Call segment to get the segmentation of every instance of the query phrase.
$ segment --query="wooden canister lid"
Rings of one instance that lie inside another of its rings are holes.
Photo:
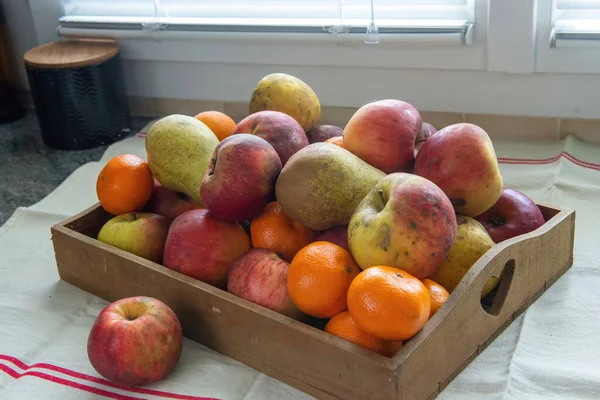
[[[72,68],[83,67],[100,63],[105,62],[119,53],[119,47],[114,41],[102,40],[68,40],[49,43],[38,46],[28,51],[24,55],[25,63],[30,66],[40,68]]]

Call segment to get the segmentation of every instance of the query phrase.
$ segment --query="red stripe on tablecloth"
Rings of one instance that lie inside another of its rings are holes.
[[[20,377],[22,375],[9,367],[3,364],[0,364],[0,369],[15,379]]]
[[[108,386],[126,391],[174,399],[183,400],[216,400],[218,399],[172,393],[150,389],[126,386],[101,378],[85,374],[47,363],[37,363],[30,366],[18,359],[14,357],[2,354],[0,354],[0,360],[5,360],[11,362],[21,369],[26,370],[34,368],[45,369],[61,373],[80,379]]]
[[[141,400],[140,398],[128,396],[108,391],[94,387],[81,384],[41,372],[35,371],[27,371],[23,373],[19,373],[13,370],[9,367],[3,364],[0,364],[0,370],[3,371],[12,377],[16,379],[26,376],[32,376],[65,386],[76,389],[118,400]]]
[[[552,163],[558,160],[562,157],[575,164],[582,167],[595,170],[600,170],[600,164],[593,163],[584,161],[577,158],[567,152],[564,151],[554,157],[545,159],[526,159],[504,158],[498,158],[498,163],[509,164],[547,164]]]
[[[527,159],[507,158],[499,157],[497,162],[504,163],[527,164],[545,164],[552,163],[560,159],[562,155],[562,153],[554,157],[545,159]]]
[[[578,165],[588,168],[596,170],[600,170],[600,164],[598,164],[587,162],[581,160],[576,158],[570,154],[568,153],[564,153],[566,158]]]

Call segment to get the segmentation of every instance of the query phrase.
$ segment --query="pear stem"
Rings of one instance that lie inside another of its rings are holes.
[[[386,200],[384,196],[384,193],[382,189],[379,189],[378,192],[379,196],[385,206],[386,203]]]

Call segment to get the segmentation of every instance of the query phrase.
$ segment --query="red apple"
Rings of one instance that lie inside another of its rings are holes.
[[[87,343],[87,350],[89,361],[98,373],[107,379],[120,384],[129,386],[146,385],[157,381],[168,375],[176,365],[181,355],[183,338],[181,325],[175,313],[164,303],[154,298],[138,296],[121,299],[108,305],[99,314],[90,332]]]
[[[173,219],[185,212],[194,209],[200,209],[203,207],[186,194],[181,192],[174,191],[163,186],[154,178],[154,188],[150,199],[146,205],[145,209],[149,212],[158,214]]]
[[[233,133],[234,135],[245,133],[255,135],[264,139],[271,144],[279,156],[282,164],[285,165],[288,159],[295,153],[302,148],[308,146],[309,142],[305,132],[301,125],[292,117],[284,113],[276,111],[259,111],[248,116],[239,122]]]
[[[416,136],[421,129],[422,121],[419,112],[410,104],[402,101],[389,99],[373,102],[362,106],[351,118],[345,128],[343,136],[344,147],[371,165],[386,173],[401,172],[410,172],[414,162],[414,148]]]
[[[438,131],[434,126],[428,123],[423,122],[420,130],[417,134],[415,141],[415,155],[423,144],[425,142],[433,135]]]
[[[306,132],[309,143],[323,142],[330,138],[343,135],[343,129],[337,126],[333,125],[318,125]]]
[[[302,315],[289,296],[287,285],[287,276],[289,264],[283,260],[273,252],[262,248],[254,248],[240,257],[229,271],[227,290],[231,293],[257,304],[296,319]]]
[[[250,237],[239,223],[219,219],[207,210],[192,210],[182,214],[172,222],[166,241],[164,257],[164,266],[199,280],[221,288],[225,288],[228,273],[235,260],[251,248]]]
[[[513,237],[530,232],[538,228],[544,224],[545,220],[538,206],[527,196],[519,191],[507,188],[503,188],[501,195],[494,205],[488,210],[476,218],[485,228],[494,242],[498,243]]]
[[[345,225],[333,228],[332,228],[323,232],[317,237],[316,241],[326,241],[337,245],[343,248],[347,251],[349,251],[348,238],[348,225]]]
[[[216,149],[211,162],[203,180],[200,192],[201,198],[207,209],[219,218],[231,221],[239,221],[251,219],[260,213],[273,196],[276,180],[282,168],[281,161],[272,146],[265,140],[257,136],[248,134],[238,134],[229,137],[220,142]]]
[[[459,123],[445,127],[429,138],[422,146],[417,154],[414,166],[414,174],[421,176],[431,181],[441,188],[451,201],[457,214],[474,217],[488,210],[499,198],[503,186],[503,182],[493,144],[487,133],[479,126],[468,123]]]

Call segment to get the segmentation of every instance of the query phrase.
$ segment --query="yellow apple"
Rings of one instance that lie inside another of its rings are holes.
[[[98,240],[105,243],[157,263],[162,263],[164,248],[171,220],[168,218],[157,214],[138,212],[130,212],[114,217],[105,223],[98,234]]]

